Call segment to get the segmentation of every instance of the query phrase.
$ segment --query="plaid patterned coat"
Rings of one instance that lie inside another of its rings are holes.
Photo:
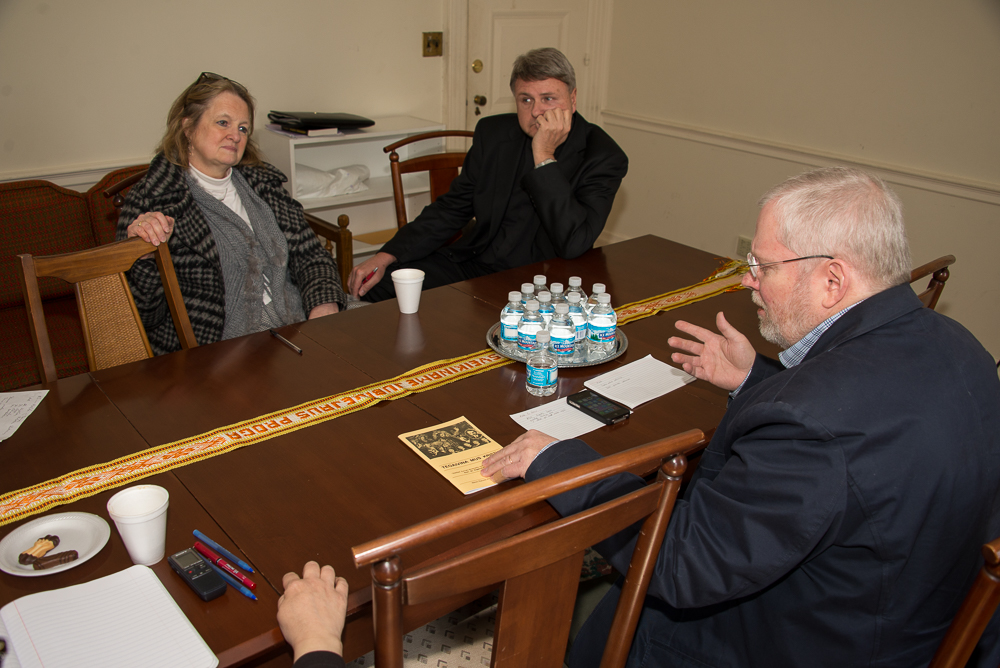
[[[128,225],[144,212],[158,211],[175,219],[175,226],[168,243],[180,287],[196,339],[201,345],[221,340],[225,316],[225,292],[221,265],[216,244],[206,219],[190,193],[183,169],[171,163],[160,154],[152,160],[146,177],[130,189],[118,220],[117,239],[125,239]],[[271,208],[288,244],[288,265],[292,280],[301,293],[305,314],[318,305],[335,301],[344,309],[346,297],[341,287],[335,262],[305,221],[300,204],[291,198],[281,185],[286,179],[280,171],[268,164],[236,167],[254,190]],[[159,273],[153,260],[139,260],[128,274],[129,283],[154,354],[162,354],[180,349],[180,343],[167,306]]]

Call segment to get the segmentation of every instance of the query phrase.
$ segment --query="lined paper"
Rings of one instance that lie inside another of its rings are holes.
[[[612,400],[625,405],[634,410],[639,405],[677,389],[694,380],[694,376],[654,358],[651,354],[643,358],[585,382],[586,387]]]
[[[87,665],[120,668],[139,666],[151,668],[172,668],[178,666],[194,668],[215,668],[219,664],[217,659],[150,568],[137,565],[109,576],[79,585],[25,596],[1,608],[0,615],[8,631],[10,644],[23,668],[74,668]]]

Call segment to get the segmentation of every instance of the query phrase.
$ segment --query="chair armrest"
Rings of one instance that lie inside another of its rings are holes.
[[[349,223],[349,217],[345,214],[340,215],[336,224],[324,220],[308,212],[304,212],[305,219],[316,234],[327,240],[326,249],[332,253],[337,264],[342,284],[345,289],[348,284],[350,274],[353,268],[353,241],[352,232],[348,229]]]

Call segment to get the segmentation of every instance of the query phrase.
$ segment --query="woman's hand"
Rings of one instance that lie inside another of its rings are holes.
[[[159,212],[147,212],[137,217],[127,228],[127,238],[138,236],[155,246],[167,242],[174,228],[174,219]]]

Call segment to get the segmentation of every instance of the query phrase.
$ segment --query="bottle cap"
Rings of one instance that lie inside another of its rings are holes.
[[[550,332],[543,330],[541,330],[536,333],[536,342],[541,343],[548,343],[550,340]]]
[[[544,275],[534,275],[533,281],[535,285],[544,285],[548,278]]]
[[[524,283],[521,287],[522,294],[534,294],[534,285],[530,283]]]
[[[592,293],[601,293],[605,292],[606,286],[602,283],[594,283],[593,286]]]
[[[557,303],[554,308],[556,313],[561,314],[568,314],[569,305],[565,303]]]
[[[568,278],[568,283],[570,287],[580,287],[582,284],[582,279],[577,276],[572,276]]]
[[[603,292],[598,295],[597,299],[598,303],[603,304],[609,304],[611,300],[609,294]]]
[[[516,291],[511,291],[508,295],[508,300],[512,302],[516,301],[519,302],[522,296],[520,292]]]
[[[572,304],[578,303],[582,299],[578,293],[571,293],[566,296],[568,302]]]
[[[564,291],[564,286],[560,283],[551,283],[550,289],[552,293],[560,293]]]
[[[541,302],[546,303],[551,301],[551,294],[547,291],[541,291],[537,296],[538,301]]]
[[[539,302],[534,299],[528,299],[525,304],[525,308],[529,310],[538,310],[539,306]]]

